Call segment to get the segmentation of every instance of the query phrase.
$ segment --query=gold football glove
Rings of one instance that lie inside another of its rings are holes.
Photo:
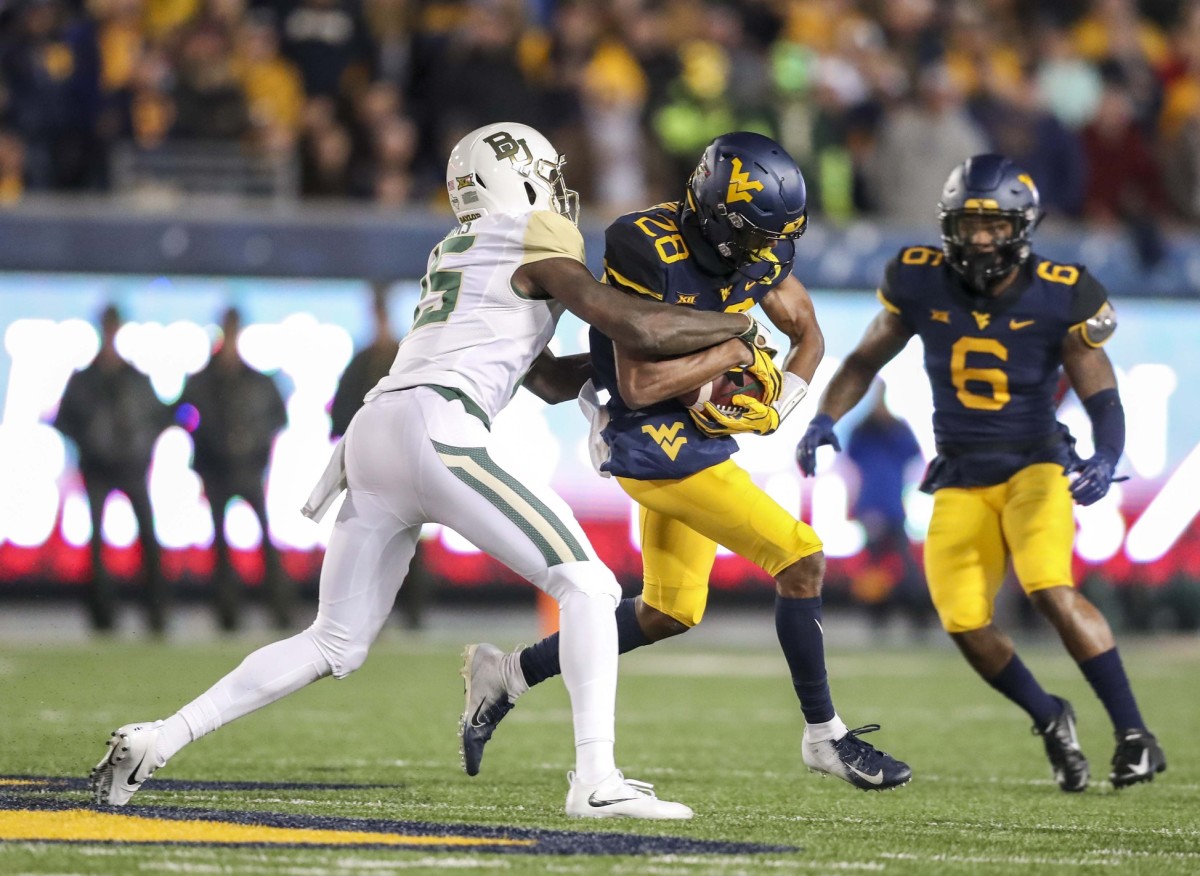
[[[771,434],[778,428],[780,421],[779,412],[773,407],[746,395],[735,395],[731,401],[740,408],[737,412],[727,413],[709,402],[705,403],[703,410],[699,412],[688,410],[698,429],[709,437],[751,433],[765,435]]]
[[[761,402],[766,405],[771,405],[780,397],[783,385],[783,376],[773,359],[770,350],[766,349],[755,348],[753,352],[754,362],[745,367],[745,371],[757,379],[764,386],[764,396]]]

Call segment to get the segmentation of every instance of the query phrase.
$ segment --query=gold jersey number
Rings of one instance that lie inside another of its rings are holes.
[[[1011,400],[1007,374],[1000,368],[967,367],[968,354],[989,355],[1005,363],[1008,358],[1008,349],[996,339],[963,337],[956,342],[951,349],[950,369],[952,382],[957,390],[957,397],[964,406],[974,410],[999,411]],[[984,395],[969,388],[968,384],[985,385],[990,388],[990,395]]]

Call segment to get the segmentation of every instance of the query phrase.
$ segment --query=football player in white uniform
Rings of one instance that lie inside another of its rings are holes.
[[[321,570],[319,612],[312,626],[297,635],[259,649],[199,697],[165,720],[128,724],[114,731],[91,779],[96,803],[124,806],[147,778],[191,741],[324,677],[343,678],[361,666],[387,618],[407,570],[422,524],[432,521],[451,527],[555,598],[560,608],[563,675],[573,707],[576,767],[568,776],[567,814],[580,817],[690,818],[688,806],[658,799],[647,784],[626,780],[614,762],[617,643],[614,610],[622,593],[612,573],[601,563],[566,503],[551,491],[523,484],[496,464],[489,452],[489,424],[522,383],[550,402],[574,396],[587,364],[583,357],[555,358],[547,349],[562,311],[568,309],[629,349],[651,358],[705,350],[700,358],[713,377],[736,365],[753,365],[757,325],[746,314],[696,312],[633,298],[595,281],[585,266],[583,240],[574,223],[578,203],[560,173],[564,159],[540,133],[522,124],[500,123],[475,130],[457,144],[449,160],[446,184],[459,224],[430,254],[419,309],[390,372],[368,395],[304,511],[318,520],[340,492],[347,489]]]

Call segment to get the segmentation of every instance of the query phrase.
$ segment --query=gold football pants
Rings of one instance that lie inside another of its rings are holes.
[[[1005,576],[1008,559],[1011,555],[1015,574],[1026,593],[1073,583],[1071,563],[1075,531],[1072,500],[1062,466],[1052,463],[1040,463],[1024,468],[1004,483],[988,487],[966,488],[949,487],[937,490],[925,548],[925,568],[932,601],[947,632],[964,632],[985,627],[992,621],[995,599]]]
[[[643,602],[689,627],[700,622],[706,606],[710,576],[718,543],[760,567],[773,577],[800,559],[822,550],[822,544],[813,529],[784,509],[752,481],[748,473],[730,459],[685,478],[673,480],[640,480],[617,478],[623,489],[639,504],[644,573]]]

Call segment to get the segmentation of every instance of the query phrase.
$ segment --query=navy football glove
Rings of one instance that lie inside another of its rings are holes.
[[[1066,474],[1078,473],[1078,477],[1070,484],[1070,491],[1075,502],[1082,506],[1088,506],[1102,499],[1107,493],[1114,480],[1113,476],[1115,464],[1101,454],[1097,454],[1086,460],[1078,459],[1067,468]]]
[[[818,414],[812,420],[797,447],[796,454],[797,462],[804,476],[811,476],[815,473],[816,452],[819,447],[826,445],[832,446],[835,451],[841,452],[840,444],[833,429],[834,423],[833,419],[827,414]]]

